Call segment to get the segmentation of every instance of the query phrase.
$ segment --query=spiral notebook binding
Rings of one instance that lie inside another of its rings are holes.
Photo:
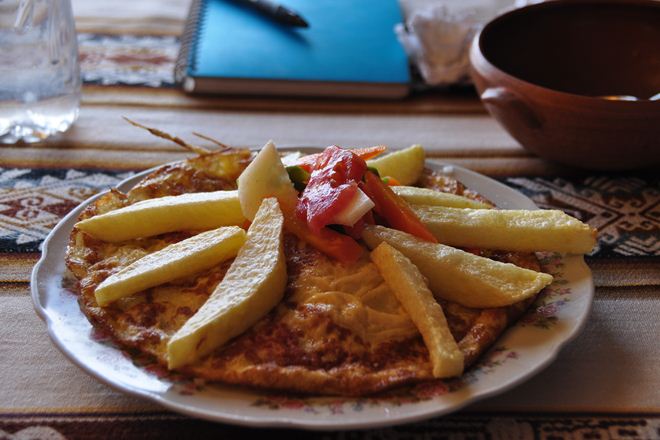
[[[174,79],[177,84],[182,84],[187,76],[188,66],[193,72],[196,68],[196,60],[197,62],[196,50],[201,28],[204,25],[203,20],[204,15],[202,12],[206,4],[206,0],[193,0],[189,9],[188,16],[185,23],[183,33],[180,40],[181,42],[179,53],[175,62],[174,73]]]

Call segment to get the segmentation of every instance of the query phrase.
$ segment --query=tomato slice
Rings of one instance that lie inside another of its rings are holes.
[[[371,172],[367,172],[364,177],[365,179],[362,189],[371,199],[375,205],[374,210],[380,216],[393,228],[412,234],[426,241],[437,243],[436,239],[420,220],[404,200],[395,194],[378,176]]]
[[[382,145],[369,147],[357,148],[348,150],[356,155],[365,161],[379,155],[388,148]],[[314,154],[304,156],[299,159],[296,164],[310,173],[317,168],[317,161],[324,153],[316,153]]]
[[[329,182],[321,182],[313,186],[308,185],[303,194],[298,206],[298,212],[300,216],[306,220],[309,226],[312,231],[317,231],[331,223],[332,219],[351,203],[358,189],[357,183],[353,182],[333,187]]]
[[[280,201],[280,206],[284,216],[284,228],[289,232],[295,235],[300,239],[306,242],[323,253],[343,263],[351,264],[356,261],[365,253],[365,249],[353,239],[350,237],[328,228],[322,228],[318,231],[312,232],[304,220],[300,219],[296,213],[296,207],[285,202]]]
[[[352,151],[335,146],[331,146],[326,148],[318,159],[314,170],[317,174],[322,173],[331,181],[335,183],[342,183],[352,181],[360,181],[367,168],[365,160]]]
[[[318,232],[325,226],[331,223],[335,216],[348,206],[355,196],[358,190],[358,185],[367,169],[365,161],[352,152],[335,146],[327,147],[317,159],[306,187],[299,200],[297,208],[298,215],[305,220],[313,232]]]

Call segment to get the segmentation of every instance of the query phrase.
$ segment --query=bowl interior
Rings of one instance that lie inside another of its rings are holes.
[[[560,91],[586,96],[631,95],[641,99],[647,99],[660,91],[660,2],[646,1],[600,1],[560,0],[519,9],[497,18],[484,28],[480,41],[480,48],[486,59],[500,70],[533,84]]]

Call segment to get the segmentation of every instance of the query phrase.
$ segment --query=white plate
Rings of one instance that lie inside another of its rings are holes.
[[[593,298],[592,274],[581,256],[561,257],[549,254],[542,258],[545,268],[555,275],[556,281],[544,293],[521,320],[504,334],[490,351],[458,380],[440,381],[411,388],[388,397],[344,398],[292,397],[283,393],[273,394],[238,388],[182,381],[163,374],[163,370],[148,364],[137,365],[133,360],[105,338],[97,334],[79,309],[76,295],[69,289],[73,284],[64,264],[65,251],[70,232],[80,212],[99,196],[95,196],[83,203],[61,220],[44,241],[42,257],[32,272],[32,295],[36,310],[47,324],[50,337],[58,348],[73,362],[95,378],[121,391],[151,400],[177,412],[206,419],[256,427],[296,427],[310,429],[337,429],[372,428],[420,420],[449,413],[485,397],[500,393],[528,379],[552,362],[560,349],[578,333],[586,321]],[[530,199],[508,187],[487,177],[460,167],[429,160],[429,167],[448,173],[503,208],[536,209]],[[126,192],[147,174],[148,170],[123,181],[117,187]]]

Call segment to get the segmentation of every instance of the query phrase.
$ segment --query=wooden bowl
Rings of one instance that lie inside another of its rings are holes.
[[[486,108],[523,147],[545,158],[577,167],[606,170],[621,170],[660,165],[660,101],[648,99],[660,92],[660,2],[649,0],[555,0],[510,11],[492,20],[474,39],[470,53],[471,75]],[[635,101],[610,100],[604,96],[629,95],[640,99]]]

